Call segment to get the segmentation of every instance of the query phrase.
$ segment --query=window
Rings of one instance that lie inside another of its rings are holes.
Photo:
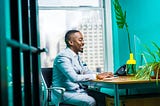
[[[85,46],[84,47],[84,52],[85,53],[81,54],[83,60],[86,62],[88,61],[87,65],[88,65],[89,69],[96,71],[97,67],[100,67],[103,72],[104,70],[104,61],[106,54],[104,49],[105,44],[103,39],[105,39],[104,34],[105,34],[103,28],[104,30],[104,8],[103,8],[101,0],[54,0],[54,2],[49,0],[48,1],[44,0],[39,0],[39,12],[40,30],[41,48],[47,48],[49,52],[45,53],[41,53],[41,66],[44,67],[51,67],[53,66],[53,62],[55,57],[58,52],[66,47],[65,43],[64,42],[64,36],[67,30],[71,29],[75,29],[79,30],[83,33],[84,37]],[[97,62],[103,63],[102,64],[101,66],[97,66]],[[97,51],[98,51],[97,55],[95,55]],[[88,62],[93,61],[90,63]]]
[[[77,7],[81,6],[88,7],[86,6],[99,7],[100,5],[102,3],[98,1],[100,0],[39,0],[39,6],[42,6],[51,7],[49,6],[53,7],[51,6],[56,7]]]

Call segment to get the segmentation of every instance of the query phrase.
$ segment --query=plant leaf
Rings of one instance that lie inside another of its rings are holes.
[[[120,29],[122,29],[126,23],[126,11],[123,13],[122,9],[118,1],[119,0],[115,0],[114,3],[115,12],[116,16],[117,24]]]
[[[152,57],[154,60],[155,61],[156,61],[156,57],[154,53],[147,47],[149,46],[144,45],[144,46],[148,52]]]
[[[157,51],[156,53],[159,58],[158,61],[160,58],[160,47],[154,42],[151,43],[158,49],[158,53]]]

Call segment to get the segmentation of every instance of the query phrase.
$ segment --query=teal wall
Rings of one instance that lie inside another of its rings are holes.
[[[120,4],[121,5],[123,10],[126,10],[127,16],[127,21],[131,37],[131,41],[132,49],[133,52],[137,62],[137,66],[140,65],[140,54],[145,50],[143,45],[146,45],[150,47],[150,48],[153,47],[151,42],[153,41],[157,43],[160,47],[160,8],[159,3],[160,5],[160,0],[119,0]],[[129,57],[129,51],[128,47],[127,34],[125,30],[126,29],[118,29],[116,23],[113,5],[112,4],[112,9],[113,27],[113,33],[114,57],[114,69],[116,70],[120,65],[125,64]]]

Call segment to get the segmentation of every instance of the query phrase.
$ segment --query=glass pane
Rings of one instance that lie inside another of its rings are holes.
[[[102,15],[102,10],[101,12],[99,8],[98,10],[40,10],[40,31],[41,37],[40,35],[41,41],[41,48],[45,47],[46,48],[48,49],[48,53],[42,53],[41,56],[42,61],[41,62],[42,67],[52,67],[54,58],[58,52],[66,47],[65,43],[64,42],[64,36],[67,30],[70,29],[77,29],[81,31],[83,33],[84,37],[85,46],[84,47],[84,52],[85,53],[81,54],[82,58],[88,65],[89,69],[96,71],[97,69],[103,71],[104,69],[104,60],[103,56],[104,52],[103,47],[103,37],[102,39],[103,34]]]
[[[53,6],[57,7],[62,6],[75,6],[73,7],[78,6],[86,6],[99,7],[100,5],[100,4],[99,0],[38,0],[39,4],[39,6]]]

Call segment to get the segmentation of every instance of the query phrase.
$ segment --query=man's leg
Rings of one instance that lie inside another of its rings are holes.
[[[86,93],[84,92],[80,93],[76,92],[65,92],[63,98],[64,96],[63,100],[64,99],[63,103],[72,104],[72,105],[81,106],[96,106],[96,102],[94,98],[90,96]]]
[[[92,96],[96,101],[96,106],[106,106],[106,102],[105,98],[107,95],[98,91],[94,90],[87,89],[87,91],[88,95]]]

